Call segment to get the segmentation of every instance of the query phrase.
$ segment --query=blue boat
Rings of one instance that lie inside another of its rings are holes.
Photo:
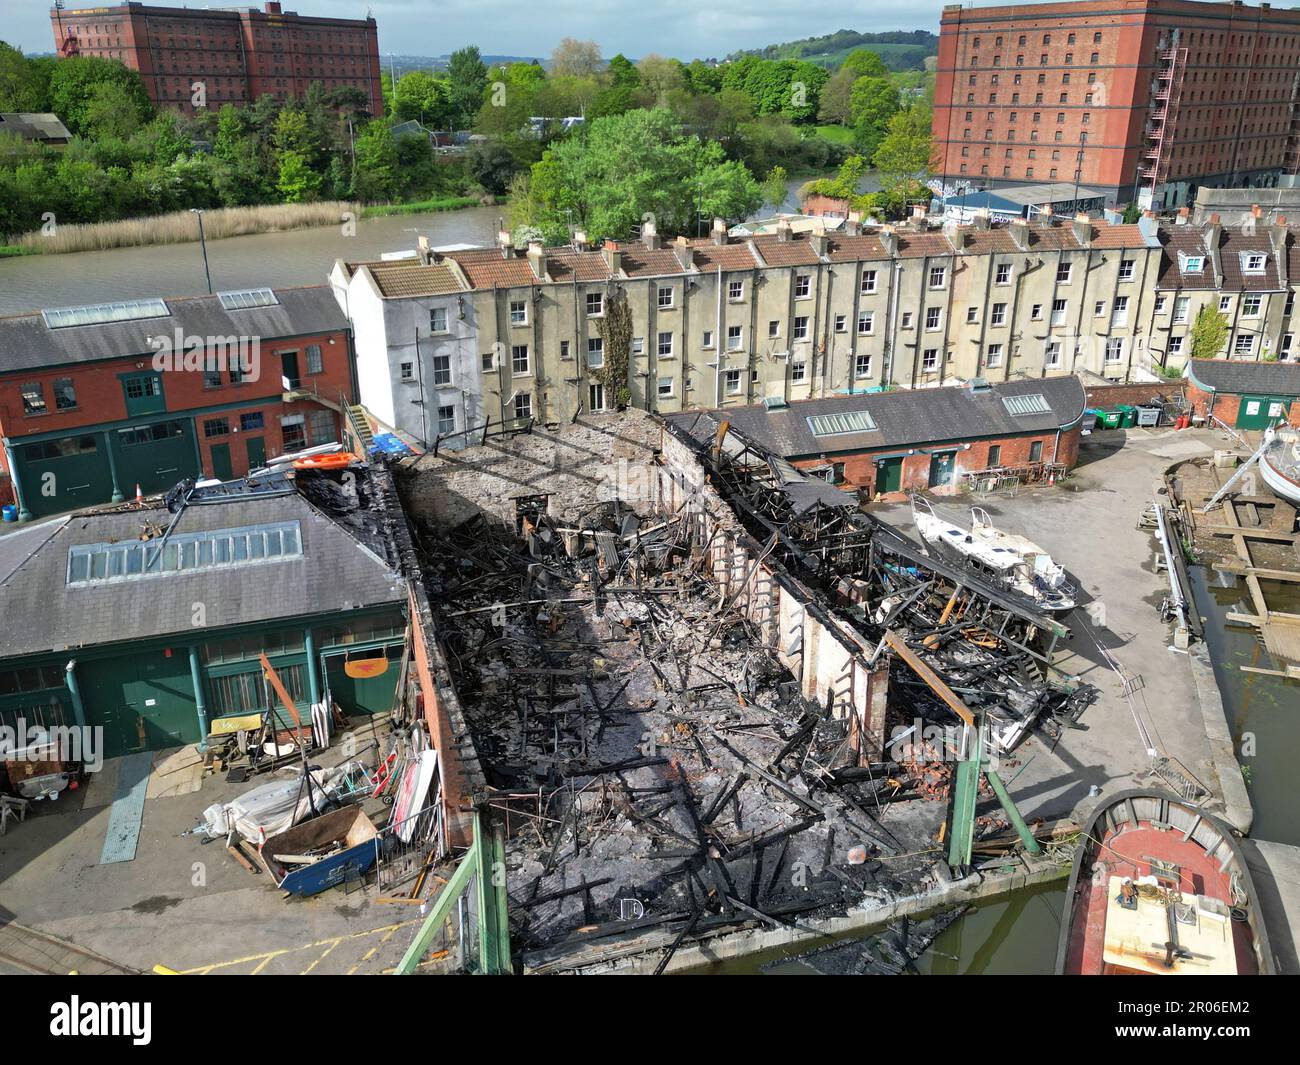
[[[377,832],[372,822],[359,807],[354,805],[340,808],[301,823],[267,839],[260,849],[262,863],[283,891],[305,897],[315,895],[341,883],[347,878],[361,876],[373,866],[377,857]]]

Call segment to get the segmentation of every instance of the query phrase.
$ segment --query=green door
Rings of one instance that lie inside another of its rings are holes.
[[[229,444],[225,443],[211,445],[212,477],[222,481],[230,481],[233,477],[233,469]]]
[[[179,419],[120,429],[112,433],[120,484],[127,497],[133,497],[137,483],[145,494],[166,491],[185,478],[199,475],[194,429],[191,421]]]
[[[1263,429],[1281,420],[1286,420],[1291,401],[1280,397],[1260,395],[1241,395],[1235,427],[1247,429]]]
[[[265,464],[266,451],[264,438],[259,436],[246,438],[247,460],[247,466],[248,472],[261,467]]]
[[[111,470],[102,435],[84,434],[15,447],[15,463],[24,491],[24,501],[33,515],[39,517],[110,501],[112,494]]]
[[[337,654],[325,656],[326,680],[332,700],[349,716],[366,715],[392,710],[403,647],[396,645],[391,647],[355,652],[348,656]],[[386,670],[376,676],[364,678],[349,677],[344,668],[349,656],[352,660],[382,658],[386,661]]]
[[[931,455],[928,484],[930,488],[947,485],[951,482],[955,460],[955,452],[948,451]]]
[[[113,757],[134,751],[162,749],[200,740],[187,650],[175,647],[169,656],[160,648],[110,659],[88,660],[79,664],[78,670],[88,725],[104,727],[104,756]]]
[[[876,483],[876,490],[878,494],[899,491],[901,487],[902,463],[902,457],[879,459],[876,465],[877,472]]]

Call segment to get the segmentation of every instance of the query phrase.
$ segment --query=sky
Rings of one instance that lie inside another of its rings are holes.
[[[445,55],[464,45],[476,44],[484,54],[546,56],[563,37],[596,40],[606,58],[620,52],[634,59],[652,52],[684,59],[724,56],[735,51],[847,29],[863,32],[926,29],[936,32],[944,0],[875,0],[871,2],[808,0],[794,4],[775,0],[558,0],[283,0],[284,9],[306,15],[364,18],[369,10],[378,22],[380,51],[409,55]],[[53,36],[48,18],[52,0],[0,0],[0,38],[29,52],[52,52]],[[227,0],[204,4],[191,1],[185,7],[255,6]],[[96,6],[93,0],[67,0],[67,8]]]

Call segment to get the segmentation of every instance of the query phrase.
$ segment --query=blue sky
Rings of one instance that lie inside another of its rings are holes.
[[[795,4],[764,0],[621,0],[297,0],[284,0],[283,8],[303,14],[363,18],[368,9],[378,21],[381,51],[425,55],[445,54],[467,44],[477,44],[484,53],[546,56],[563,36],[595,40],[607,57],[620,51],[634,58],[653,52],[687,59],[723,55],[735,50],[831,32],[841,28],[863,31],[927,29],[936,32],[944,0],[877,0],[871,3],[810,0]],[[6,16],[0,26],[0,38],[29,52],[51,51],[54,44],[48,14],[52,0],[0,0]],[[238,0],[213,0],[208,5],[191,0],[185,7],[235,6]],[[95,6],[92,0],[68,0],[68,8]]]

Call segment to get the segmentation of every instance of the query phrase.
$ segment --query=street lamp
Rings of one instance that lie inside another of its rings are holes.
[[[196,215],[198,222],[198,227],[208,293],[210,296],[213,292],[211,277],[206,249],[206,243],[203,222],[204,209],[191,208],[191,213]]]

